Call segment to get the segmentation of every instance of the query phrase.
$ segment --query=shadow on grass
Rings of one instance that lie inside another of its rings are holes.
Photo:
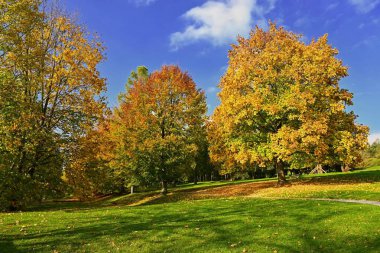
[[[0,235],[0,252],[5,253],[7,252],[12,253],[17,253],[26,252],[25,250],[23,251],[17,249],[14,244],[12,238],[7,237],[9,236]]]
[[[187,186],[183,188],[179,187],[170,189],[168,195],[163,195],[158,192],[160,191],[148,192],[144,192],[110,197],[103,199],[100,201],[53,201],[45,202],[42,204],[31,207],[26,211],[30,212],[51,211],[67,210],[65,211],[77,211],[95,208],[114,206],[121,205],[121,206],[130,205],[142,205],[166,203],[175,202],[183,200],[191,200],[226,197],[225,191],[231,187],[240,187],[246,185],[260,186],[260,188],[265,188],[267,183],[275,185],[275,181],[272,179],[264,179],[256,181],[233,181],[215,185],[197,186],[197,185],[193,188],[187,188]],[[198,194],[198,192],[210,190],[215,193],[209,194]],[[232,196],[244,196],[249,194],[239,193]],[[217,194],[219,190],[221,194]]]
[[[325,183],[327,184],[332,183],[365,183],[380,182],[380,170],[366,170],[362,171],[356,171],[343,173],[325,174],[320,175],[306,176],[301,178],[301,181],[305,180],[310,182],[314,182],[322,184]]]
[[[244,196],[252,194],[258,190],[270,187],[275,187],[276,183],[275,179],[264,179],[258,180],[224,182],[221,184],[205,183],[205,185],[196,186],[192,187],[187,185],[183,187],[171,188],[169,194],[165,196],[158,193],[158,191],[150,192],[136,193],[132,195],[117,196],[109,197],[100,201],[80,202],[50,202],[30,208],[28,211],[55,211],[59,210],[74,211],[86,210],[87,209],[113,206],[122,205],[120,206],[131,205],[145,205],[167,203],[176,202],[184,200],[213,199],[211,198],[233,197]],[[380,170],[363,170],[344,173],[333,173],[318,175],[308,175],[299,179],[295,179],[290,181],[291,182],[306,184],[347,184],[380,182]],[[368,195],[369,194],[364,192],[357,197]]]
[[[5,235],[5,241],[9,242],[3,249],[9,249],[12,253],[12,240],[21,240],[21,250],[34,248],[38,252],[50,252],[54,250],[65,252],[81,251],[96,252],[101,252],[118,248],[131,252],[207,252],[231,251],[242,252],[244,248],[250,251],[309,252],[361,252],[365,249],[371,250],[380,248],[380,236],[369,232],[376,227],[376,219],[380,218],[369,206],[363,209],[372,211],[367,218],[371,216],[373,220],[365,220],[366,224],[353,218],[363,214],[363,210],[354,205],[347,206],[343,204],[278,200],[274,201],[262,200],[252,200],[248,201],[221,199],[222,200],[200,201],[167,205],[135,207],[128,209],[113,209],[106,213],[102,210],[86,211],[76,220],[71,228],[67,228],[67,223],[73,223],[67,215],[62,218],[60,226],[39,232],[30,232],[26,235],[13,237]]]

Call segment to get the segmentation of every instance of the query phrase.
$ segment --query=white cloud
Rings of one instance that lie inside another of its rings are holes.
[[[379,40],[379,38],[377,36],[373,35],[371,36],[370,36],[360,41],[353,45],[353,48],[369,47],[373,47],[376,46],[376,45]]]
[[[176,49],[182,46],[201,40],[205,40],[210,42],[214,45],[221,45],[236,40],[237,35],[245,36],[249,34],[253,24],[263,25],[267,24],[264,15],[268,13],[274,8],[276,0],[263,0],[259,5],[258,0],[223,0],[219,1],[215,0],[210,0],[200,6],[195,7],[187,11],[183,16],[184,19],[189,20],[192,23],[188,25],[183,32],[176,32],[170,35],[170,40],[171,46]]]
[[[206,90],[206,93],[216,93],[218,90],[218,88],[214,86],[210,86],[212,87],[208,87]]]
[[[364,14],[369,12],[373,10],[373,9],[377,7],[377,6],[380,2],[380,0],[349,0],[349,1],[357,10],[359,12]]]
[[[295,20],[297,21],[294,22],[294,26],[297,27],[301,27],[308,23],[308,21],[309,19],[305,17],[301,17]]]
[[[380,140],[380,132],[376,132],[378,133],[371,133],[368,138],[368,142],[371,144],[375,142],[376,140]]]
[[[336,9],[336,6],[337,8],[339,4],[337,1],[336,3],[332,3],[327,6],[326,10],[329,11]]]
[[[155,0],[128,0],[131,2],[137,5],[138,6],[148,6],[157,1]]]

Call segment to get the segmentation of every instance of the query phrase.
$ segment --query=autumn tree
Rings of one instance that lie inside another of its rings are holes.
[[[63,170],[67,165],[68,157],[73,151],[73,144],[87,131],[92,128],[102,114],[105,107],[101,94],[105,89],[105,80],[99,76],[97,65],[102,59],[102,46],[96,38],[91,38],[84,28],[78,25],[57,7],[38,0],[0,0],[0,77],[1,81],[0,92],[0,189],[2,203],[19,208],[30,202],[48,197],[48,193],[57,193],[59,187]]]
[[[120,187],[118,180],[111,165],[114,155],[115,144],[110,135],[110,120],[108,117],[102,120],[97,126],[90,130],[84,135],[79,137],[72,145],[72,152],[68,158],[67,166],[64,172],[64,179],[69,186],[71,191],[74,196],[82,200],[89,199],[102,195],[114,193],[118,191]]]
[[[375,141],[370,145],[367,148],[363,153],[363,160],[361,164],[363,167],[367,167],[380,165],[380,139],[378,139]]]
[[[149,71],[147,67],[145,66],[139,66],[135,69],[137,70],[131,72],[125,85],[125,91],[127,92],[121,92],[118,97],[119,102],[122,103],[123,103],[125,98],[126,98],[126,94],[131,87],[132,87],[135,82],[139,81],[143,82],[146,81],[149,75]]]
[[[206,109],[205,94],[197,89],[195,83],[187,73],[183,72],[176,66],[163,66],[161,70],[152,73],[146,78],[136,78],[127,91],[125,98],[115,112],[116,135],[119,141],[116,149],[119,166],[138,183],[147,185],[160,182],[163,195],[167,192],[168,183],[176,180],[187,170],[195,169],[196,163],[195,158],[199,150],[198,139],[204,132],[204,125]]]
[[[235,167],[246,167],[252,165],[276,169],[280,185],[285,182],[284,168],[298,168],[337,163],[351,166],[357,163],[360,150],[364,148],[368,131],[367,127],[355,123],[356,116],[351,112],[346,112],[346,105],[352,105],[352,94],[339,86],[339,80],[347,75],[347,69],[337,57],[338,51],[329,44],[325,35],[309,44],[302,42],[301,36],[288,31],[271,23],[267,31],[257,27],[248,38],[239,37],[238,42],[229,52],[229,66],[219,85],[221,89],[219,96],[221,103],[215,111],[209,126],[211,149],[211,158],[222,165],[225,170],[231,170]]]

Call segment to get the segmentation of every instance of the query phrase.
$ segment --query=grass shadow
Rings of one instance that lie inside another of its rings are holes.
[[[54,250],[61,252],[103,252],[108,250],[115,251],[117,247],[132,252],[165,252],[241,252],[245,249],[257,252],[272,252],[276,250],[280,252],[358,252],[367,246],[369,250],[379,248],[380,244],[379,238],[374,234],[365,234],[365,229],[369,231],[375,227],[376,220],[367,220],[366,217],[354,220],[353,217],[363,216],[363,212],[370,212],[368,217],[379,218],[370,207],[364,207],[360,209],[358,205],[348,205],[340,203],[331,203],[277,200],[262,200],[220,199],[134,207],[126,209],[120,208],[108,209],[108,214],[103,208],[91,210],[87,210],[77,214],[75,223],[69,227],[73,218],[67,214],[61,217],[58,224],[47,229],[31,232],[26,235],[15,236],[12,240],[22,241],[22,250],[34,248],[38,252],[50,252]],[[12,241],[10,234],[5,241]],[[366,221],[365,225],[359,223]]]

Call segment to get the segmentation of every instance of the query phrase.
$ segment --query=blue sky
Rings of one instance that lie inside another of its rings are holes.
[[[109,105],[112,107],[117,105],[117,94],[124,90],[124,85],[131,71],[140,65],[145,65],[152,71],[158,69],[164,64],[177,64],[191,75],[198,86],[206,91],[210,113],[218,103],[216,87],[227,66],[228,61],[227,53],[238,34],[246,36],[255,25],[265,27],[268,19],[274,21],[292,31],[303,34],[306,42],[328,32],[330,43],[340,51],[338,56],[349,69],[350,76],[341,81],[341,86],[354,93],[354,106],[350,108],[359,116],[358,122],[369,126],[371,130],[370,141],[380,136],[380,0],[214,0],[210,1],[202,0],[62,0],[63,4],[68,12],[77,14],[79,22],[85,25],[90,32],[99,34],[106,47],[106,59],[100,67],[102,76],[107,78]]]

